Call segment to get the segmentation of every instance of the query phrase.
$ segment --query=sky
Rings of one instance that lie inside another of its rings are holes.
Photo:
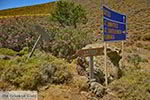
[[[57,0],[0,0],[0,10],[9,9],[10,8],[14,8],[28,6],[39,4],[50,2],[55,1]]]

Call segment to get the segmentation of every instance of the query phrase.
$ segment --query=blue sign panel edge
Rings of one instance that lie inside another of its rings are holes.
[[[118,12],[109,8],[105,6],[103,6],[103,11],[104,17],[108,18],[108,19],[120,22],[125,23],[126,23],[126,20],[127,18],[125,14],[118,13]]]
[[[122,41],[126,41],[124,40],[128,39],[127,26],[127,16],[123,14],[121,14],[113,10],[112,10],[105,6],[103,6],[103,10],[104,10],[104,7],[113,13],[115,13],[121,15],[123,17],[125,17],[125,21],[124,22],[122,21],[115,20],[112,18],[108,18],[110,17],[103,16],[103,22],[105,18],[106,20],[111,21],[120,25],[121,24],[125,24],[125,30],[124,28],[122,29],[126,31],[125,34],[114,34],[116,33],[112,34],[109,34],[104,32],[103,41],[106,42],[111,42]],[[106,37],[108,35],[112,35],[111,36],[116,38],[114,39],[105,39],[105,35]],[[104,28],[106,27],[105,25]],[[109,28],[108,26],[107,28]],[[118,29],[120,29],[119,27]],[[103,11],[103,12],[104,12],[105,11]],[[121,18],[120,17],[120,19],[121,19]],[[123,19],[123,18],[122,17],[122,19]],[[117,30],[117,29],[116,28],[116,30]]]

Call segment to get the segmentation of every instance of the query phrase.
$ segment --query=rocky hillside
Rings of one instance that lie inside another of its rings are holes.
[[[89,25],[93,26],[94,29],[95,27],[95,32],[99,32],[98,30],[100,26],[102,23],[100,21],[100,17],[101,13],[100,6],[103,4],[107,5],[110,8],[119,12],[126,14],[128,17],[128,31],[130,36],[129,39],[134,41],[137,40],[143,40],[141,39],[145,36],[143,35],[149,34],[150,30],[150,1],[148,0],[115,0],[99,0],[101,1],[93,0],[75,0],[84,5],[85,5],[90,13],[89,17],[90,17]]]
[[[150,5],[149,0],[138,0],[134,1],[128,0],[104,0],[104,2],[101,0],[100,1],[94,0],[71,0],[77,2],[85,6],[85,7],[88,11],[86,12],[89,14],[88,18],[89,20],[87,26],[86,24],[86,28],[88,28],[92,29],[94,35],[95,34],[99,34],[100,32],[100,25],[102,24],[100,20],[101,20],[101,13],[100,6],[103,4],[107,5],[108,7],[125,14],[128,16],[128,25],[129,39],[133,42],[136,40],[149,40],[149,38],[146,38],[149,32],[150,32],[150,27],[149,29],[150,21],[149,23],[150,17]],[[6,16],[27,15],[27,16],[31,15],[36,14],[40,16],[48,16],[48,13],[49,15],[51,11],[53,11],[55,3],[47,3],[49,4],[44,4],[30,7],[26,7],[13,9],[8,10],[0,11],[0,16]],[[146,37],[145,36],[146,34]]]
[[[29,7],[25,7],[21,8],[0,11],[0,90],[26,90],[26,89],[39,91],[39,99],[42,100],[111,100],[150,100],[150,39],[150,0],[103,0],[104,2],[101,0],[71,0],[82,5],[86,10],[88,21],[85,25],[79,25],[77,29],[69,28],[64,29],[57,24],[59,23],[54,23],[49,16],[55,7],[55,3],[51,3]],[[73,54],[77,50],[85,46],[85,48],[103,47],[103,43],[101,43],[96,39],[96,35],[101,33],[100,27],[102,24],[101,17],[102,11],[99,9],[102,3],[115,10],[125,14],[128,16],[128,26],[129,40],[125,42],[125,53],[124,51],[125,59],[124,63],[126,67],[122,69],[120,63],[122,63],[122,57],[121,59],[122,52],[120,51],[121,43],[108,43],[108,51],[107,61],[109,73],[109,83],[108,87],[105,87],[104,82],[105,81],[104,74],[104,56],[94,57],[94,65],[96,80],[89,81],[88,76],[89,72],[88,63],[88,59],[78,58],[74,60],[67,56],[65,60],[57,57],[63,57],[67,55],[67,53]],[[33,46],[33,45],[40,34],[44,34],[36,31],[35,25],[39,25],[45,32],[44,32],[49,39],[48,44],[41,40],[37,48],[41,50],[36,50],[31,59],[28,59],[28,54]],[[35,75],[35,78],[31,77]],[[90,43],[94,44],[88,45]],[[112,52],[112,48],[114,51]]]

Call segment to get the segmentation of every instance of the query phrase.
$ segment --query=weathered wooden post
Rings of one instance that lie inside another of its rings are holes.
[[[107,71],[107,43],[105,41],[104,46],[104,50],[105,62],[105,82],[106,88],[108,84]]]
[[[122,66],[120,67],[124,68],[124,41],[122,41]]]
[[[31,57],[32,57],[33,54],[38,43],[41,38],[41,35],[40,35],[37,40],[32,49],[31,53],[29,54],[28,59]]]
[[[103,47],[101,48],[95,48],[83,49],[76,52],[75,56],[88,57],[89,57],[89,68],[90,72],[89,73],[90,79],[94,79],[94,63],[93,58],[94,56],[103,55],[104,54],[103,51],[104,48]]]
[[[90,71],[90,79],[93,79],[94,77],[94,70],[93,66],[94,68],[93,63],[93,56],[88,57],[90,58],[89,63],[89,65],[90,69],[89,67]]]

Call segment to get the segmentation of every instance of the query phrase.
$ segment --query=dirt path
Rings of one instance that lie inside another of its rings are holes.
[[[60,85],[52,85],[54,86],[50,86],[49,89],[45,90],[40,93],[39,100],[90,100],[86,97],[86,93],[85,95],[80,93],[78,89],[72,88],[68,86]]]

